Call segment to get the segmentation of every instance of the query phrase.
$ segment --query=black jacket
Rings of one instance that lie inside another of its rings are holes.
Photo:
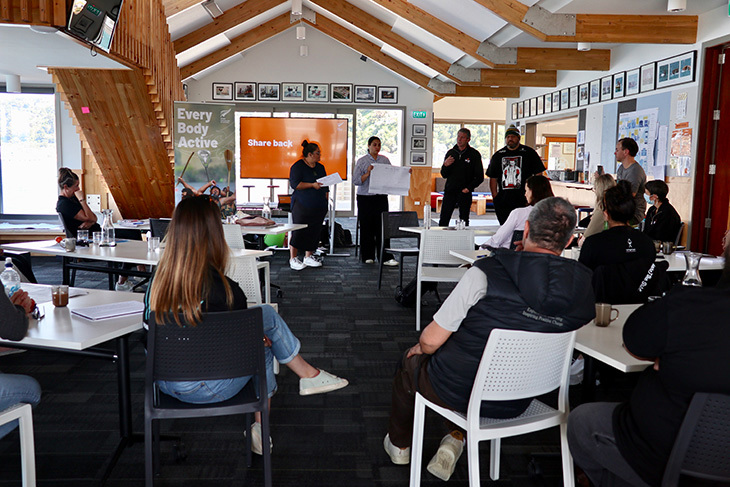
[[[456,145],[446,153],[445,159],[452,155],[455,159],[454,163],[449,166],[442,166],[441,171],[442,177],[446,178],[446,182],[444,190],[445,193],[459,193],[466,187],[471,192],[484,181],[484,170],[480,153],[472,147],[467,145],[466,149],[461,153]]]

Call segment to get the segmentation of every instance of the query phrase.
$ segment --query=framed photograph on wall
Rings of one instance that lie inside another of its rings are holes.
[[[589,101],[592,104],[600,102],[600,80],[597,79],[590,82]]]
[[[586,83],[579,86],[579,106],[584,106],[589,104],[589,96],[590,92],[589,83]]]
[[[601,79],[601,98],[600,98],[602,102],[608,100],[612,99],[613,77],[611,76],[607,76],[602,78]]]
[[[412,136],[425,136],[426,134],[426,125],[424,124],[415,124],[413,125],[412,126]]]
[[[332,83],[330,89],[331,87],[331,101],[334,102],[345,103],[349,103],[353,101],[353,84],[344,84]]]
[[[648,64],[642,65],[640,69],[640,92],[644,93],[655,89],[655,85],[656,63],[653,62]]]
[[[523,101],[524,107],[524,117],[526,118],[531,116],[530,109],[530,101],[529,99]]]
[[[557,112],[557,111],[561,110],[560,99],[560,92],[554,92],[552,95],[552,108],[553,112]]]
[[[569,100],[570,108],[574,108],[578,107],[579,91],[578,85],[573,87],[569,88]]]
[[[533,98],[531,99],[530,100],[530,115],[532,116],[536,116],[537,114],[537,98]]]
[[[640,77],[640,68],[635,68],[637,69],[626,71],[625,90],[625,95],[627,96],[634,95],[639,93]]]
[[[683,83],[694,81],[695,75],[695,65],[696,51],[693,51],[657,62],[656,75],[656,89],[658,89]]]
[[[613,97],[614,99],[623,97],[625,92],[625,71],[617,74],[613,75]]]
[[[518,104],[518,118],[522,119],[524,116],[524,101],[520,101]]]
[[[511,115],[512,120],[514,120],[518,118],[518,112],[517,103],[515,102],[511,104],[512,116]]]
[[[544,112],[546,113],[550,113],[553,111],[552,106],[552,94],[548,94],[544,95]]]
[[[279,83],[259,83],[258,88],[258,93],[259,101],[280,101],[280,87]]]
[[[376,86],[369,86],[355,85],[355,96],[354,101],[357,103],[375,103],[376,99]]]
[[[420,152],[422,151],[414,152],[412,150],[411,154],[410,163],[412,165],[426,165],[426,152]]]
[[[212,83],[212,100],[233,100],[233,87],[231,83]]]
[[[561,110],[565,110],[569,108],[569,90],[570,89],[566,88],[560,91],[560,108]]]
[[[281,83],[281,97],[282,101],[304,101],[304,83]]]
[[[397,104],[398,100],[398,88],[396,87],[378,86],[378,103],[389,104]]]
[[[413,137],[411,140],[411,149],[416,150],[425,150],[426,148],[426,139],[421,137]]]
[[[235,100],[242,101],[255,101],[257,92],[256,87],[256,83],[250,82],[235,82]]]
[[[537,97],[537,115],[542,115],[544,112],[544,98],[541,94],[541,96]]]
[[[305,97],[305,101],[310,102],[327,102],[329,99],[328,93],[329,91],[329,85],[326,83],[315,83],[311,84],[307,84],[306,87]]]

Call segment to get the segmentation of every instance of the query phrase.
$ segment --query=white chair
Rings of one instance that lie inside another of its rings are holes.
[[[502,438],[537,431],[559,425],[560,429],[563,475],[565,487],[573,487],[573,465],[568,446],[567,433],[569,370],[576,331],[565,333],[542,333],[510,330],[496,329],[491,332],[481,360],[470,397],[466,414],[443,408],[432,403],[416,392],[410,487],[419,487],[420,483],[426,406],[465,430],[467,434],[467,453],[470,487],[480,487],[479,460],[479,441],[491,440],[490,476],[492,480],[499,480],[500,443]],[[534,397],[547,393],[559,388],[557,411],[534,398],[527,410],[520,416],[510,419],[496,419],[480,417],[480,407],[483,400],[500,401]]]
[[[237,250],[246,249],[240,225],[236,224],[223,224],[224,234],[226,242],[231,249]],[[270,264],[266,261],[256,261],[257,269],[264,271],[265,297],[267,305],[271,303],[270,278]],[[245,288],[244,291],[249,296]]]
[[[22,481],[23,487],[34,487],[36,483],[34,444],[32,413],[31,404],[19,403],[8,408],[0,412],[0,425],[8,423],[17,419],[19,420],[20,443],[21,453]]]
[[[474,230],[461,230],[457,231],[441,230],[424,230],[421,236],[417,274],[416,315],[416,330],[420,331],[421,319],[421,294],[422,282],[426,281],[435,282],[458,282],[468,269],[457,267],[464,263],[462,260],[449,254],[449,250],[474,250]],[[442,266],[447,265],[452,267],[430,267],[436,265]]]

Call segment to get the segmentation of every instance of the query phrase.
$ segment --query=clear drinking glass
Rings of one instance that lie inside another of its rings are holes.
[[[699,272],[699,264],[703,254],[691,252],[688,252],[684,254],[686,262],[686,271],[681,283],[683,285],[701,287],[702,283]]]

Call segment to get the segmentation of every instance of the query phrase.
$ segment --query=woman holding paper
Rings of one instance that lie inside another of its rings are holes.
[[[377,136],[371,136],[368,141],[368,153],[358,160],[354,170],[353,181],[357,188],[357,202],[360,225],[361,262],[368,264],[373,264],[377,253],[380,248],[382,236],[381,213],[389,211],[387,194],[379,194],[370,192],[370,176],[376,164],[392,165],[388,158],[379,154],[381,147],[381,141]],[[395,266],[399,263],[389,254],[383,254],[383,265]],[[386,246],[390,244],[386,241]]]
[[[293,192],[291,200],[292,223],[300,223],[307,224],[307,228],[292,232],[290,244],[290,268],[298,271],[308,267],[321,267],[322,263],[314,257],[313,253],[318,247],[323,222],[328,210],[328,187],[322,185],[316,181],[326,175],[326,170],[320,162],[321,154],[319,146],[304,139],[302,143],[302,158],[293,164],[290,170],[289,182]],[[298,255],[299,250],[304,250],[305,258],[301,261]]]

